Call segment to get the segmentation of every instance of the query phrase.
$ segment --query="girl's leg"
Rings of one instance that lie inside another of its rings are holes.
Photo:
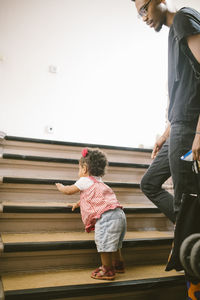
[[[102,266],[98,268],[92,272],[91,277],[95,279],[110,280],[116,279],[115,278],[115,271],[112,265],[112,253],[110,252],[100,252],[101,259],[102,265]]]
[[[100,253],[102,265],[109,269],[112,268],[112,253],[110,252],[102,252]]]
[[[101,257],[101,259],[102,265],[108,268],[112,268],[113,265],[113,267],[118,266],[123,266],[124,268],[124,262],[121,254],[121,250],[119,249],[115,252],[102,252],[100,253]]]
[[[111,280],[115,278],[115,269],[113,266],[113,260],[120,261],[121,263],[121,254],[119,250],[115,251],[117,249],[122,247],[122,241],[125,234],[126,226],[126,220],[124,212],[120,209],[115,210],[111,210],[106,212],[102,214],[101,218],[96,222],[95,227],[95,242],[97,246],[97,250],[100,254],[102,263],[102,266],[94,271],[91,276],[96,279],[102,279]]]
[[[124,261],[122,257],[121,250],[122,249],[118,249],[116,252],[112,252],[112,264],[114,268],[116,273],[123,273],[125,272]]]
[[[116,252],[112,252],[112,261],[113,263],[121,261],[123,261],[122,254],[121,256],[121,251],[119,248]]]

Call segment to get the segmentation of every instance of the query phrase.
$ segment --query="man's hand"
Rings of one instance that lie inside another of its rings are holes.
[[[153,149],[151,156],[152,159],[154,159],[157,155],[160,149],[161,149],[167,138],[163,135],[156,141],[156,142]]]
[[[196,160],[200,161],[200,134],[196,134],[193,142],[192,149],[193,159]]]

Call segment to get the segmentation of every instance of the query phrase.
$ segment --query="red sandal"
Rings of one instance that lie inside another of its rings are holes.
[[[113,267],[109,268],[106,267],[106,266],[102,266],[98,268],[92,272],[91,276],[93,279],[108,280],[114,280],[115,278],[115,271]]]
[[[124,262],[122,261],[117,261],[119,262],[115,262],[113,268],[114,266],[115,273],[125,273],[125,269]]]

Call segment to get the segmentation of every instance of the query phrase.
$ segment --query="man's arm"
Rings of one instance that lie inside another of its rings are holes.
[[[193,159],[196,160],[200,161],[200,115],[199,117],[196,129],[196,133],[193,143],[192,147]]]
[[[161,137],[160,135],[160,137],[156,142],[153,149],[151,156],[152,159],[154,159],[157,155],[159,151],[162,147],[165,142],[169,136],[170,132],[170,123],[169,123],[165,131]]]
[[[199,64],[200,62],[200,34],[196,34],[196,35],[189,36],[187,39],[188,45],[191,51],[198,62]]]
[[[200,63],[200,34],[196,34],[198,35],[193,35],[188,37],[187,39],[188,45],[190,49],[198,63]],[[200,116],[197,124],[196,131],[197,132],[194,139],[192,147],[193,157],[194,160],[200,160]],[[200,102],[200,99],[199,100]]]

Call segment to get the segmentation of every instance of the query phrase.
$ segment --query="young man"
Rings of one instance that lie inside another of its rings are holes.
[[[143,21],[157,32],[161,30],[163,25],[169,26],[168,49],[168,90],[170,102],[169,104],[168,117],[170,124],[164,133],[156,143],[153,150],[152,157],[155,158],[150,167],[144,176],[141,182],[141,189],[152,202],[174,223],[176,219],[176,215],[179,210],[184,186],[183,179],[184,167],[180,157],[192,149],[194,160],[200,160],[200,63],[200,13],[191,8],[183,8],[176,12],[171,12],[167,7],[165,0],[133,0],[139,15]],[[162,185],[171,175],[174,187],[174,197],[162,188]]]

